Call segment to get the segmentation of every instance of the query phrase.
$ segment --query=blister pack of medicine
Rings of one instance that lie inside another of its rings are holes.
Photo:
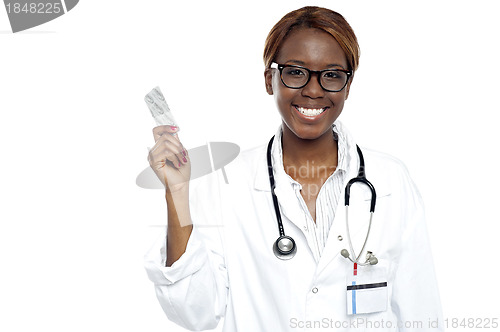
[[[147,105],[150,111],[158,126],[163,125],[178,126],[169,108],[164,96],[161,91],[159,87],[155,87],[144,98]]]

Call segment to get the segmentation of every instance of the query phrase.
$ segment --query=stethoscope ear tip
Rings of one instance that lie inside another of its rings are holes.
[[[367,254],[366,262],[364,263],[359,263],[357,257],[356,260],[351,259],[350,254],[347,249],[342,249],[340,253],[344,258],[348,259],[352,262],[357,264],[361,266],[371,265],[375,265],[378,263],[378,259],[376,257],[372,252],[368,251]]]
[[[347,258],[351,255],[349,253],[346,249],[342,249],[341,251],[341,255],[346,258]]]
[[[378,263],[378,259],[374,256],[373,256],[368,259],[370,260],[368,260],[370,265],[376,265]]]

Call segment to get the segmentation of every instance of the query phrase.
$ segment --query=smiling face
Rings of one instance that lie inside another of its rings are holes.
[[[307,85],[299,89],[292,89],[287,87],[281,82],[279,69],[267,69],[265,73],[266,88],[268,93],[273,95],[284,124],[283,129],[285,135],[292,133],[300,139],[317,139],[326,134],[331,135],[331,127],[342,111],[344,103],[348,96],[351,80],[341,92],[326,92],[319,84],[317,75],[313,74]],[[291,32],[284,41],[275,59],[276,63],[285,65],[299,65],[315,71],[327,69],[348,69],[348,64],[344,53],[337,41],[329,34],[319,29],[303,28]]]

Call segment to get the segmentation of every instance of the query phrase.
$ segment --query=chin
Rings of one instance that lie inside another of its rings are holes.
[[[332,125],[324,127],[313,126],[309,125],[303,125],[296,127],[289,128],[290,131],[297,137],[304,140],[314,140],[319,138],[325,134],[331,128]]]

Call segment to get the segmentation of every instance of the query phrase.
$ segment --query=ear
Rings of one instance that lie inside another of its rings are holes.
[[[266,90],[269,95],[273,95],[272,81],[273,75],[273,69],[269,68],[265,70],[264,74],[265,78],[265,82]]]

